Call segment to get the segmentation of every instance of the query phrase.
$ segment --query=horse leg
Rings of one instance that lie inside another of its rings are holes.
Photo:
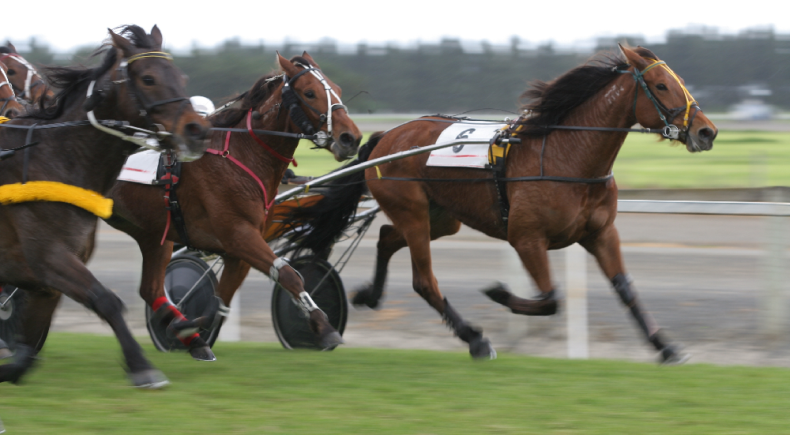
[[[222,233],[218,234],[228,255],[239,259],[265,274],[288,291],[308,316],[309,325],[318,338],[319,345],[325,349],[333,348],[343,343],[343,339],[334,327],[330,324],[327,316],[315,303],[305,289],[301,276],[284,260],[277,257],[261,236],[261,230],[245,222],[240,222],[234,225],[229,225],[215,229]]]
[[[123,317],[124,305],[120,298],[113,292],[104,287],[91,273],[80,259],[65,246],[49,245],[45,251],[37,250],[26,253],[27,263],[34,266],[34,275],[39,283],[37,287],[56,289],[94,312],[112,328],[121,346],[131,381],[135,386],[143,388],[159,388],[169,383],[163,374],[154,368],[144,355],[143,351],[132,335]],[[35,310],[35,306],[31,304],[31,310]]]
[[[377,253],[375,271],[373,282],[355,293],[352,299],[352,304],[359,307],[364,305],[374,309],[379,307],[380,300],[383,295],[388,269],[389,261],[396,252],[407,245],[405,238],[393,225],[382,225],[380,229],[380,236],[377,245]],[[445,210],[437,208],[431,210],[430,236],[432,241],[442,237],[455,234],[460,230],[460,221],[451,217]]]
[[[248,274],[250,268],[249,264],[239,259],[225,255],[224,260],[224,264],[221,277],[218,284],[217,291],[217,295],[222,301],[225,306],[229,307],[236,292],[240,287]]]
[[[644,309],[631,285],[630,276],[626,274],[620,248],[619,234],[615,226],[611,225],[579,243],[595,257],[606,277],[610,279],[616,292],[622,302],[628,309],[649,343],[653,345],[656,350],[660,352],[660,356],[662,364],[682,364],[689,358],[688,354],[682,353],[677,346],[668,343],[661,333],[656,323],[648,312]]]
[[[193,359],[200,361],[215,361],[216,357],[208,345],[200,336],[198,332],[200,328],[209,326],[214,319],[201,318],[189,320],[167,298],[164,291],[164,283],[167,266],[171,258],[173,250],[173,244],[170,240],[160,245],[160,240],[155,240],[149,236],[137,239],[143,256],[143,263],[140,290],[140,295],[153,310],[152,322],[160,322],[168,328],[171,328],[176,337],[186,346]]]
[[[461,340],[469,344],[469,351],[473,358],[483,358],[492,359],[496,358],[496,353],[489,340],[483,337],[481,329],[467,324],[457,311],[450,305],[448,300],[440,292],[437,281],[433,273],[430,248],[431,232],[431,217],[427,199],[422,191],[415,189],[409,193],[404,191],[398,191],[399,198],[394,198],[386,197],[397,202],[383,201],[384,191],[377,197],[380,204],[384,203],[391,204],[385,211],[395,224],[406,241],[410,250],[413,275],[413,289],[421,296],[439,313],[444,321]],[[407,202],[400,198],[408,198]]]
[[[516,249],[522,263],[533,279],[540,293],[538,297],[534,299],[521,298],[511,293],[502,282],[482,291],[492,300],[509,308],[513,313],[518,314],[536,316],[544,316],[556,314],[559,305],[556,293],[551,282],[550,271],[547,252],[547,241],[541,240],[527,239],[523,237],[517,237],[510,240],[511,245]]]
[[[54,312],[61,297],[61,293],[44,291],[28,291],[21,315],[22,323],[22,333],[12,362],[0,367],[0,381],[9,381],[17,384],[20,379],[34,364],[36,360],[36,356],[43,346],[49,330]]]

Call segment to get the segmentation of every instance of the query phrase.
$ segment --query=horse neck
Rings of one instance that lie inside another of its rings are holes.
[[[561,175],[590,178],[601,177],[611,173],[614,162],[628,132],[576,131],[556,130],[546,138],[546,149],[544,159],[547,175]],[[633,107],[635,84],[629,75],[623,74],[573,111],[562,123],[562,125],[616,128],[628,128],[636,123]]]
[[[278,185],[289,164],[279,159],[255,140],[250,134],[240,133],[231,133],[231,152],[257,175],[265,184],[269,188],[274,185]],[[282,132],[293,132],[294,128],[289,119],[287,112],[281,110],[279,92],[271,96],[260,109],[263,118],[257,120],[253,119],[251,125],[254,130],[262,130]],[[257,135],[257,138],[274,150],[283,157],[292,158],[299,142],[297,138],[291,138],[275,136]],[[247,114],[235,127],[247,129]],[[223,142],[226,136],[223,134]]]

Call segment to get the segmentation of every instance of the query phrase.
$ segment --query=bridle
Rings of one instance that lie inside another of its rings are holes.
[[[0,107],[0,114],[6,113],[4,112],[10,101],[16,101],[15,93],[12,85],[9,80],[7,75],[4,69],[0,68],[0,70],[2,73],[3,82],[0,82],[0,90],[4,86],[8,86],[11,93],[11,97],[0,98],[0,102],[3,102],[2,107]]]
[[[313,142],[319,147],[324,148],[334,145],[332,137],[332,115],[334,110],[342,109],[347,111],[347,107],[343,104],[338,94],[334,91],[321,73],[320,69],[298,63],[296,65],[304,69],[290,78],[286,75],[283,76],[284,84],[282,91],[282,98],[283,106],[289,110],[290,117],[294,122],[304,133],[314,135]],[[309,104],[293,90],[292,86],[298,78],[307,73],[312,74],[323,86],[326,93],[327,102],[328,106],[327,111],[323,113]],[[320,123],[317,129],[314,127],[301,107],[300,102],[306,106],[319,116]],[[325,124],[327,125],[327,131],[325,132],[319,129]],[[337,99],[338,103],[332,103],[332,95]]]
[[[662,133],[664,137],[675,140],[680,139],[680,129],[670,122],[682,112],[684,113],[683,129],[683,134],[687,136],[693,122],[697,114],[701,110],[697,102],[691,95],[678,76],[668,67],[664,61],[655,60],[652,64],[648,65],[644,70],[640,71],[634,66],[633,71],[620,71],[623,73],[630,73],[636,82],[643,90],[648,99],[651,101],[658,112],[659,118],[664,122],[665,126]],[[659,98],[652,93],[644,79],[644,75],[653,68],[659,66],[667,71],[675,80],[683,91],[686,104],[672,109],[668,108],[661,102]],[[636,88],[634,99],[633,110],[636,116],[636,107],[639,87]],[[696,110],[688,118],[692,107]],[[698,147],[692,141],[693,148]]]
[[[4,61],[7,58],[11,57],[22,65],[26,67],[27,71],[24,87],[21,89],[15,89],[18,93],[18,97],[23,99],[30,103],[34,103],[33,99],[31,95],[31,90],[37,86],[45,84],[41,77],[32,65],[28,62],[22,56],[17,53],[8,53],[0,57],[0,62]],[[35,82],[32,81],[35,76],[37,78]],[[10,85],[16,88],[13,84]]]
[[[153,51],[141,53],[122,59],[117,70],[121,78],[117,80],[112,80],[111,84],[120,85],[126,83],[130,96],[138,108],[140,116],[145,118],[148,129],[127,125],[123,127],[138,130],[132,135],[127,135],[115,129],[106,127],[98,122],[93,111],[103,98],[103,92],[99,89],[94,94],[95,80],[91,81],[87,90],[86,108],[88,119],[95,128],[140,146],[157,151],[162,151],[159,140],[172,135],[163,125],[154,123],[150,116],[151,110],[156,107],[175,102],[182,102],[175,117],[173,125],[175,125],[189,103],[188,97],[179,97],[152,102],[147,102],[144,96],[135,86],[128,73],[128,68],[131,63],[144,58],[160,58],[172,61],[172,56],[166,52]]]

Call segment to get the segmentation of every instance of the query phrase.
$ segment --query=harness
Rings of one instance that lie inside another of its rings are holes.
[[[13,86],[10,82],[6,73],[1,67],[0,69],[4,81],[0,83],[0,89],[4,86],[8,86],[11,91],[11,95],[12,96],[0,99],[0,102],[3,102],[2,107],[0,107],[0,114],[5,113],[5,110],[10,101],[16,101],[16,98]],[[0,58],[0,61],[2,61],[2,58]]]

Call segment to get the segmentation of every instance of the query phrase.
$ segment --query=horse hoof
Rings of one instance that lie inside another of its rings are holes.
[[[484,294],[495,302],[507,307],[515,314],[534,316],[547,316],[556,314],[559,305],[557,299],[554,298],[555,292],[544,293],[542,296],[536,299],[526,299],[518,297],[509,292],[504,284],[497,283],[492,286],[482,291]]]
[[[508,302],[511,296],[511,294],[503,283],[497,282],[488,288],[481,291],[485,294],[485,295],[495,302],[508,307]]]
[[[13,356],[13,352],[9,349],[7,348],[4,348],[0,349],[0,360],[12,357]]]
[[[323,337],[320,341],[320,347],[324,350],[332,350],[339,345],[344,344],[344,340],[343,340],[341,335],[336,331],[330,333]]]
[[[197,361],[216,361],[216,357],[210,347],[206,345],[207,346],[202,346],[191,348],[190,347],[189,352],[193,359]]]
[[[497,358],[497,354],[491,344],[489,340],[485,338],[481,337],[474,339],[470,342],[469,347],[470,355],[475,359],[482,360],[484,359],[493,360]]]
[[[379,306],[379,300],[372,297],[372,291],[369,285],[368,287],[360,290],[354,293],[352,297],[352,305],[357,308],[367,307],[371,309],[377,309]]]
[[[673,345],[669,345],[662,349],[660,355],[660,361],[659,361],[661,365],[679,365],[683,364],[689,360],[691,356],[687,353],[681,351],[678,347]]]
[[[128,374],[134,387],[142,389],[160,389],[168,385],[169,381],[161,371],[154,369],[150,369],[141,372]]]

